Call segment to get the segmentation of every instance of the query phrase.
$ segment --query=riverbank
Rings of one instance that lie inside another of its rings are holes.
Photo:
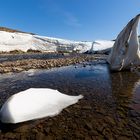
[[[106,56],[104,55],[90,55],[80,54],[82,55],[71,56],[62,58],[48,59],[43,59],[45,60],[39,59],[28,59],[13,61],[12,62],[8,61],[0,63],[0,73],[1,73],[18,72],[30,70],[28,69],[48,69],[56,67],[66,66],[79,63],[87,61],[96,60],[106,59]]]

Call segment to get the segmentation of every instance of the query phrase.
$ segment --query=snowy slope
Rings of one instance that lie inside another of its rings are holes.
[[[97,39],[94,43],[93,50],[96,51],[100,51],[105,50],[111,48],[112,48],[113,44],[114,46],[114,41],[98,40]]]
[[[30,49],[34,50],[47,51],[53,52],[60,51],[67,51],[69,52],[76,51],[80,53],[82,53],[91,50],[95,51],[99,51],[107,49],[113,46],[114,41],[104,41],[100,40],[98,41],[94,41],[94,46],[92,46],[93,42],[74,41],[48,37],[35,35],[29,34],[28,33],[12,32],[14,33],[10,32],[0,31],[0,51],[8,52],[14,50],[21,50],[26,52],[26,51]]]
[[[85,52],[85,51],[90,49],[91,47],[92,42],[88,42],[76,41],[67,40],[63,39],[48,37],[34,35],[35,38],[41,40],[43,40],[46,44],[48,48],[49,46],[50,50],[53,46],[55,49],[55,51],[69,51],[69,52],[73,51],[77,51],[83,53],[81,52]]]
[[[101,40],[97,40],[93,42],[92,45],[91,49],[86,52],[89,53],[98,53],[102,54],[106,53],[106,54],[110,53],[112,46],[113,48],[114,42],[114,41]]]

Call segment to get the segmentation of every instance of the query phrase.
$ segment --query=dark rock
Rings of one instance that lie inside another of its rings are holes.
[[[49,137],[44,135],[43,133],[39,132],[38,134],[37,132],[36,139],[37,140],[51,140]]]
[[[92,128],[93,128],[91,123],[86,121],[85,122],[85,128],[88,130],[92,130]]]

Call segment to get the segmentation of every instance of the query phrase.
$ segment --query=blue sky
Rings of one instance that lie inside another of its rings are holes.
[[[87,40],[91,41],[97,39],[107,39],[109,40],[114,39],[131,18],[140,13],[140,0],[0,0],[0,26],[4,26],[12,28],[35,33],[48,36],[55,37],[70,39],[75,40]]]

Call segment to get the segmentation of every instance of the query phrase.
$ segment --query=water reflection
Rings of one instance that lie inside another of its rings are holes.
[[[134,102],[135,98],[134,97],[136,94],[136,88],[138,92],[139,91],[140,85],[138,85],[137,83],[139,80],[140,79],[138,75],[134,73],[126,72],[120,72],[118,73],[113,73],[111,74],[112,86],[112,96],[113,96],[116,103],[117,109],[118,110],[124,112],[122,111],[126,111],[123,115],[126,115],[127,113],[127,110],[130,109],[130,105]],[[137,88],[136,86],[137,85]],[[140,105],[140,102],[139,103]]]
[[[7,61],[14,61],[26,59],[49,59],[58,58],[62,58],[65,57],[61,54],[57,54],[53,53],[55,54],[51,53],[53,54],[45,53],[28,53],[30,54],[26,53],[28,54],[1,54],[0,57],[0,63]]]

